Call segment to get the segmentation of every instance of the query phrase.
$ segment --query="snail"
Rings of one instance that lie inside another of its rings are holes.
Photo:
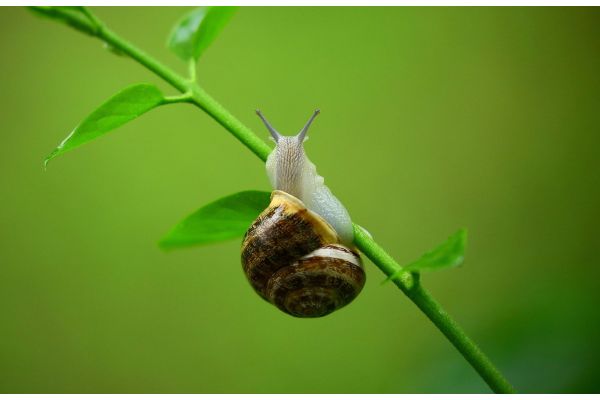
[[[270,204],[253,223],[245,234],[242,245],[242,266],[249,283],[259,295],[286,313],[296,317],[317,317],[324,316],[348,304],[359,294],[365,283],[365,275],[358,251],[353,246],[353,231],[351,219],[345,208],[324,184],[324,179],[317,174],[315,165],[307,158],[303,146],[309,126],[319,113],[317,109],[297,136],[284,136],[278,133],[258,110],[257,113],[269,131],[276,145],[268,157],[266,164],[267,173],[273,189]]]

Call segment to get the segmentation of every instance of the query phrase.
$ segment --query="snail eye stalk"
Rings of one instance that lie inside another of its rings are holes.
[[[313,121],[318,114],[319,116],[320,110],[318,109],[314,111],[314,112],[305,125],[298,135],[297,134],[299,143],[303,142],[307,132]]]
[[[276,142],[278,142],[281,136],[282,136],[268,121],[261,112],[260,110],[256,110],[256,114],[260,117],[264,124],[271,134],[271,135],[275,141]]]

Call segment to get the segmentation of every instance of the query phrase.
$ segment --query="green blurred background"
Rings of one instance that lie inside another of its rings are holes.
[[[464,268],[424,275],[423,282],[521,392],[599,392],[599,248],[600,9],[575,8],[242,8],[200,60],[198,75],[203,86],[265,140],[268,135],[253,111],[259,106],[282,133],[295,134],[316,106],[322,110],[306,146],[312,160],[357,221],[401,262],[409,262],[462,226],[469,228],[470,242]],[[162,107],[96,141],[53,161],[45,173],[41,160],[95,107],[126,85],[141,82],[157,83],[168,94],[176,93],[137,63],[103,50],[100,42],[18,8],[1,8],[0,13],[2,155],[0,165],[0,392],[488,392],[487,387],[459,354],[403,294],[392,285],[380,286],[384,274],[367,262],[368,282],[362,294],[348,307],[323,319],[301,320],[283,314],[256,296],[241,273],[238,241],[168,253],[160,252],[156,241],[181,218],[211,200],[244,189],[269,189],[263,164],[208,116],[188,104]],[[171,25],[189,8],[94,8],[95,13],[117,32],[180,71],[187,69],[164,46]]]

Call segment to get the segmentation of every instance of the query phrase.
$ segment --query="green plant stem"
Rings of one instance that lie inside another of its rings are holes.
[[[265,162],[271,150],[269,146],[207,93],[195,83],[183,77],[150,56],[143,51],[111,31],[101,24],[97,32],[97,36],[112,47],[127,55],[137,61],[172,85],[183,93],[191,92],[191,97],[190,101],[203,110],[213,118],[247,147],[262,160]]]
[[[402,267],[358,225],[354,224],[354,233],[356,246],[387,275],[397,287],[401,289],[434,324],[455,347],[472,366],[495,393],[515,393],[515,390],[478,346],[470,339],[456,321],[449,316],[442,307],[420,283],[420,274],[402,271]]]
[[[193,83],[196,83],[197,79],[196,73],[197,67],[197,65],[194,59],[190,59],[188,62],[188,69],[189,81]]]
[[[358,248],[380,269],[389,277],[393,276],[392,281],[401,289],[450,341],[474,368],[490,387],[494,391],[498,393],[514,393],[514,389],[496,368],[488,358],[420,284],[418,273],[400,272],[401,266],[361,228],[355,225],[355,242]],[[94,22],[100,26],[94,34],[115,49],[137,61],[183,93],[190,93],[189,101],[203,110],[213,118],[262,160],[266,161],[271,149],[268,145],[194,82],[178,74],[149,55],[105,27],[98,19],[94,18]]]
[[[514,388],[477,345],[474,341],[470,339],[464,331],[458,324],[417,280],[412,289],[404,292],[447,338],[471,365],[494,392],[499,393],[515,393]]]

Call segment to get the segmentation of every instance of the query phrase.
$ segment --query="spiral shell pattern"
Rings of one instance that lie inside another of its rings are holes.
[[[318,215],[307,209],[299,199],[287,193],[277,190],[272,193],[270,205],[255,221],[245,235],[242,246],[242,263],[244,271],[250,283],[257,293],[286,313],[298,317],[318,317],[326,315],[348,304],[358,295],[365,283],[365,277],[360,258],[357,252],[340,244],[340,238],[330,225]]]

